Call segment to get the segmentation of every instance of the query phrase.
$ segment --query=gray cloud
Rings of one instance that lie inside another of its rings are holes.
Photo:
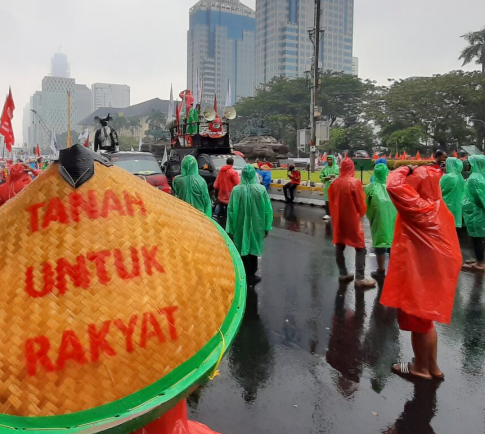
[[[90,85],[95,82],[108,82],[131,85],[133,104],[155,97],[168,98],[171,81],[177,94],[186,85],[186,32],[188,28],[188,11],[196,0],[89,0],[77,1],[55,0],[20,0],[0,3],[0,17],[2,24],[2,37],[0,41],[0,102],[11,84],[16,104],[14,128],[18,142],[22,137],[22,110],[33,92],[40,89],[42,79],[49,71],[51,57],[58,49],[67,54],[71,67],[71,72],[77,83]],[[459,52],[464,45],[459,36],[466,32],[484,27],[485,3],[481,0],[404,0],[355,0],[354,54],[360,58],[361,76],[385,83],[387,78],[428,75],[460,68]],[[256,0],[246,0],[246,4],[254,8]],[[98,12],[102,12],[103,20],[96,19]]]

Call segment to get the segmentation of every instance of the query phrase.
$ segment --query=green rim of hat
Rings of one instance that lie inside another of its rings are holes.
[[[246,279],[243,265],[238,251],[226,233],[215,221],[214,224],[223,238],[230,252],[235,273],[235,293],[233,302],[219,332],[199,352],[158,381],[143,389],[122,399],[89,410],[58,416],[25,417],[0,414],[0,433],[23,432],[44,434],[63,433],[100,432],[112,434],[127,434],[145,426],[167,412],[209,378],[217,367],[222,353],[227,351],[235,337],[243,318],[246,300]]]

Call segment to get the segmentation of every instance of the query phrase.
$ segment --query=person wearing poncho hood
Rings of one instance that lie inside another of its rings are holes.
[[[320,179],[324,185],[323,193],[323,197],[326,203],[326,208],[327,214],[322,218],[325,220],[330,220],[330,208],[328,204],[328,191],[332,182],[337,178],[338,178],[340,170],[335,157],[336,156],[330,155],[327,158],[327,163],[325,167],[321,170],[320,175]]]
[[[440,187],[441,171],[432,167],[422,167],[416,168],[409,166],[396,169],[389,176],[387,182],[388,193],[398,212],[389,267],[380,302],[385,306],[398,309],[398,322],[401,330],[411,332],[412,347],[415,357],[412,362],[395,364],[392,368],[393,372],[407,379],[441,380],[445,377],[438,366],[437,353],[438,340],[433,321],[450,324],[457,282],[462,262],[460,247],[453,216],[443,201]]]
[[[176,197],[188,203],[210,218],[212,217],[212,206],[206,181],[199,175],[199,172],[196,158],[191,155],[187,155],[182,161],[181,174],[174,179],[173,183],[173,187]]]
[[[482,273],[485,272],[485,171],[485,156],[481,155],[469,156],[469,161],[472,167],[471,174],[466,183],[465,190],[465,198],[463,204],[463,215],[469,236],[472,238],[476,261],[467,263],[463,266],[463,270]]]
[[[375,280],[365,278],[365,265],[367,253],[363,228],[362,223],[362,219],[366,213],[365,195],[361,181],[355,178],[355,165],[351,159],[345,158],[341,165],[339,178],[332,182],[328,192],[333,225],[334,225],[334,236],[333,241],[336,247],[336,259],[340,275],[339,279],[341,283],[348,283],[354,280],[354,275],[348,273],[345,260],[344,252],[347,246],[355,248],[356,252],[355,263],[355,284],[356,288],[374,288],[376,284]]]
[[[386,188],[386,183],[389,172],[386,159],[381,159],[374,169],[373,182],[366,186],[365,189],[367,210],[366,214],[370,222],[373,245],[375,249],[378,269],[370,275],[376,279],[385,277],[385,266],[386,254],[390,252],[394,234],[394,229],[397,212],[390,198]]]
[[[451,157],[446,160],[446,174],[441,179],[440,184],[444,201],[454,217],[455,221],[455,228],[462,228],[462,211],[465,188],[465,181],[462,175],[463,167],[462,161],[457,158]]]
[[[271,202],[267,192],[264,186],[258,183],[255,167],[248,165],[243,169],[241,179],[241,184],[235,187],[232,192],[228,208],[226,231],[231,237],[242,258],[247,275],[248,283],[254,285],[262,279],[256,274],[258,267],[258,256],[262,255],[263,251],[264,239],[268,234],[272,227],[273,217],[273,212]]]

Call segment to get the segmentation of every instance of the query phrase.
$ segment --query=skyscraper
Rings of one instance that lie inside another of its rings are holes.
[[[124,108],[130,106],[130,87],[126,85],[121,85],[105,83],[96,83],[91,86],[92,94],[92,113],[99,108],[106,107]]]
[[[243,97],[252,96],[254,87],[255,49],[255,35],[256,25],[255,12],[237,0],[201,0],[190,9],[190,25],[188,33],[187,66],[188,70],[187,87],[194,90],[198,70],[203,82],[204,97],[203,104],[212,104],[216,94],[221,107],[225,101],[229,79],[231,84],[232,103]]]
[[[69,64],[67,59],[67,55],[63,53],[55,53],[51,61],[51,76],[56,77],[66,78],[70,78],[70,71]]]
[[[303,77],[310,68],[313,54],[313,46],[309,39],[308,30],[314,26],[314,0],[256,0],[257,31],[256,36],[256,84],[260,85],[266,83],[276,76],[291,77]],[[322,4],[321,26],[325,31],[322,41],[319,59],[320,68],[324,70],[342,71],[351,74],[352,70],[353,35],[353,14],[354,0],[321,0]]]

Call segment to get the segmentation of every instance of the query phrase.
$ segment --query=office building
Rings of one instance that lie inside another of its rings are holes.
[[[196,82],[197,70],[203,83],[203,105],[212,104],[216,95],[221,109],[224,104],[229,80],[231,84],[231,97],[233,103],[242,97],[252,96],[254,88],[255,50],[255,35],[256,25],[255,12],[237,0],[201,0],[190,9],[190,24],[187,41],[188,45],[187,50],[187,87],[193,90]]]
[[[353,57],[352,60],[352,75],[357,76],[359,75],[359,58],[357,57]]]
[[[92,101],[91,110],[93,112],[99,108],[106,107],[113,107],[122,108],[130,106],[130,87],[126,85],[122,85],[105,83],[96,83],[91,86],[92,96]]]
[[[62,53],[56,53],[51,60],[51,76],[55,77],[66,78],[70,78],[70,69],[66,54]]]
[[[90,89],[86,85],[80,84],[75,84],[75,109],[74,113],[75,115],[74,122],[76,126],[78,126],[81,120],[88,116],[92,111],[92,93]],[[80,126],[76,128],[79,130]]]
[[[257,29],[256,34],[256,82],[258,86],[268,82],[276,76],[289,77],[304,77],[306,71],[310,71],[313,52],[313,46],[308,35],[308,29],[314,27],[314,0],[256,0]],[[324,70],[341,71],[352,74],[353,29],[354,0],[321,0],[321,27],[325,32],[321,40],[321,46],[319,58],[319,67]]]

